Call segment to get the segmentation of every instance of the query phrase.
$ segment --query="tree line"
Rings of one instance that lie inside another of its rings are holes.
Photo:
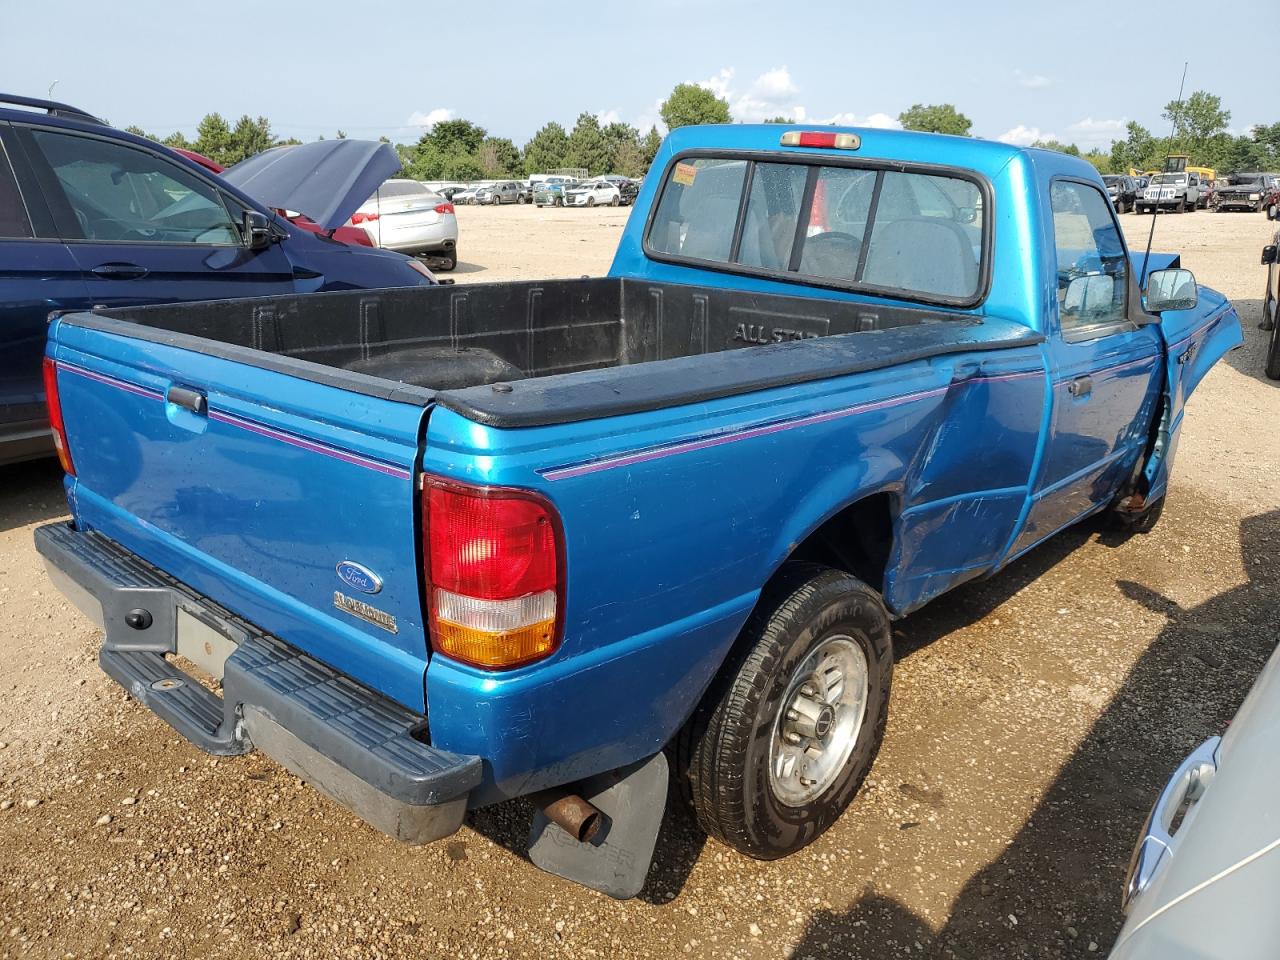
[[[402,176],[423,180],[460,180],[517,178],[561,168],[585,168],[592,177],[609,172],[638,178],[647,171],[663,139],[656,126],[645,132],[621,121],[602,124],[597,116],[584,111],[570,130],[554,120],[541,127],[522,148],[509,138],[492,136],[481,126],[462,118],[438,122],[412,144],[395,144],[403,164]],[[1080,150],[1075,144],[1046,139],[1032,144],[1083,157],[1104,174],[1162,168],[1167,154],[1187,154],[1191,163],[1224,172],[1280,169],[1280,123],[1256,126],[1245,135],[1228,133],[1231,115],[1217,95],[1198,90],[1183,101],[1167,103],[1163,115],[1174,131],[1170,137],[1158,137],[1137,122],[1128,122],[1125,139],[1113,141],[1109,149]],[[193,150],[227,167],[272,146],[301,143],[296,139],[280,139],[274,134],[267,118],[244,115],[233,125],[216,112],[202,118],[193,141],[178,132],[162,138],[130,126],[129,131],[171,146]],[[679,84],[661,105],[660,114],[668,129],[692,124],[733,122],[728,101],[697,84]],[[970,137],[973,122],[952,104],[915,104],[897,116],[903,129]],[[793,123],[791,118],[779,115],[766,122]]]

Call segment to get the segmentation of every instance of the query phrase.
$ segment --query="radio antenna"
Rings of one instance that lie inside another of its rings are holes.
[[[1173,111],[1172,126],[1163,172],[1167,173],[1171,172],[1172,160],[1172,150],[1183,103],[1183,98],[1188,62],[1184,61],[1184,66],[1175,111]],[[1156,219],[1160,213],[1159,190],[1157,187],[1156,194],[1157,198],[1153,208],[1151,225],[1138,285],[1140,290],[1144,288],[1146,274],[1153,241]]]

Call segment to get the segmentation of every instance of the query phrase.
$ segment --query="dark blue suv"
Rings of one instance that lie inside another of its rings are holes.
[[[0,465],[53,453],[45,412],[41,367],[48,315],[51,311],[160,302],[232,298],[358,288],[413,286],[435,282],[423,264],[392,252],[341,243],[324,233],[307,232],[272,211],[276,206],[301,211],[328,231],[340,224],[400,165],[390,145],[337,140],[278,150],[298,167],[307,167],[311,193],[325,209],[288,206],[276,178],[274,198],[261,203],[220,177],[154,142],[116,130],[82,111],[64,104],[0,94]],[[331,180],[349,189],[314,190],[316,166],[345,167]],[[275,174],[291,164],[275,163]]]

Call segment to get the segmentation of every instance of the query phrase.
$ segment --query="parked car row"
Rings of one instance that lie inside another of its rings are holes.
[[[1280,174],[1266,173],[1238,173],[1214,180],[1194,171],[1177,171],[1146,176],[1104,175],[1104,180],[1113,206],[1120,215],[1127,212],[1150,213],[1157,210],[1181,213],[1204,209],[1220,212],[1237,211],[1265,212],[1269,219],[1280,219]]]
[[[565,206],[628,205],[634,201],[639,189],[639,181],[618,175],[606,175],[596,178],[582,179],[566,176],[552,175],[528,181],[502,181],[490,184],[446,187],[441,189],[441,194],[456,205],[494,205],[531,203],[540,206]]]

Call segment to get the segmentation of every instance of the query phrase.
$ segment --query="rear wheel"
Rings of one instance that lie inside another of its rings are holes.
[[[443,271],[451,271],[455,269],[457,265],[457,253],[456,248],[446,252],[442,257],[442,266],[439,268]]]
[[[852,800],[877,754],[886,722],[893,663],[889,617],[877,592],[844,572],[814,564],[794,564],[784,568],[763,593],[735,648],[736,656],[727,663],[676,742],[677,764],[683,788],[700,824],[710,835],[749,856],[770,861],[806,846],[832,825]]]
[[[586,206],[591,207],[595,205],[595,201],[594,196],[588,196],[586,200]]]

